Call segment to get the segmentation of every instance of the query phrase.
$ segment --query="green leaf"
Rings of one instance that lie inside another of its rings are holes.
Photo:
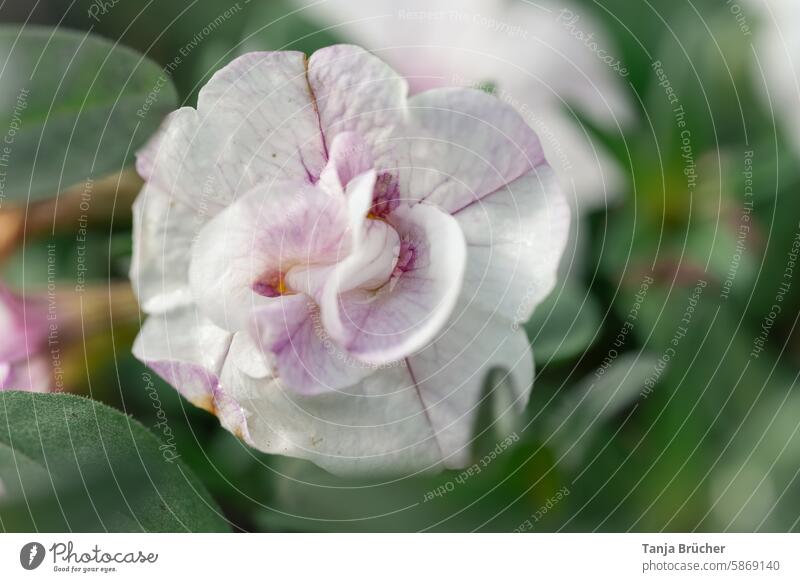
[[[34,26],[2,25],[0,29],[0,58],[5,64],[0,73],[0,172],[0,197],[20,201],[48,198],[71,185],[98,178],[121,169],[132,160],[135,152],[157,128],[164,115],[176,107],[176,93],[171,81],[158,65],[132,50],[91,34]]]
[[[307,11],[293,12],[296,6],[286,0],[273,0],[269,2],[251,3],[248,15],[248,20],[239,45],[240,53],[261,50],[299,50],[309,55],[321,48],[348,40],[338,35],[336,29],[328,29],[315,22],[304,18]]]
[[[601,434],[605,425],[626,409],[647,398],[646,382],[654,373],[657,362],[654,356],[644,353],[629,353],[620,356],[614,361],[599,368],[581,383],[577,389],[566,396],[546,418],[544,435],[548,435],[558,453],[559,462],[571,468],[579,467],[586,452],[596,436]]]
[[[800,456],[800,429],[797,422],[800,417],[800,397],[791,392],[797,388],[796,381],[785,380],[786,386],[779,379],[773,387],[777,393],[760,397],[752,402],[752,411],[740,425],[738,430],[719,456],[711,474],[712,521],[707,528],[716,531],[797,531],[800,526],[800,484],[797,478],[798,471],[797,460]]]
[[[200,483],[177,458],[179,452],[163,443],[137,421],[101,403],[77,396],[61,394],[38,394],[10,391],[0,393],[0,524],[5,531],[223,531],[230,529],[219,509]]]
[[[269,505],[256,513],[255,518],[261,529],[268,531],[345,531],[349,532],[468,531],[512,531],[551,498],[563,485],[556,470],[549,450],[534,442],[526,442],[521,434],[519,441],[498,453],[477,458],[474,464],[463,469],[398,478],[343,478],[331,475],[308,462],[278,457],[271,473],[276,489],[275,497]],[[567,509],[565,504],[558,511]]]
[[[580,288],[576,283],[566,282],[563,287],[554,291],[536,310],[533,316],[524,326],[532,345],[537,363],[541,365],[571,358],[580,354],[590,347],[597,337],[601,326],[600,308],[588,290]]]
[[[522,430],[522,416],[517,409],[519,405],[517,394],[512,383],[509,370],[501,368],[493,368],[487,375],[480,400],[477,404],[477,411],[473,433],[474,437],[470,445],[473,459],[477,459],[493,449],[498,442]]]

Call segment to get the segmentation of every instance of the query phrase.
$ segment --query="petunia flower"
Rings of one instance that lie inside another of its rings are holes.
[[[468,464],[486,374],[495,367],[506,370],[515,401],[505,414],[518,414],[526,405],[533,380],[533,362],[529,344],[519,325],[552,289],[568,232],[569,212],[535,134],[513,108],[483,91],[459,88],[428,90],[409,99],[406,80],[373,55],[355,46],[341,45],[319,50],[309,59],[297,52],[250,52],[216,73],[200,92],[196,110],[187,106],[171,114],[162,130],[138,156],[137,167],[146,183],[135,205],[134,252],[131,276],[146,318],[133,353],[196,405],[216,413],[224,427],[262,451],[308,459],[335,473],[409,472]]]
[[[49,361],[45,351],[47,343],[48,324],[46,320],[44,306],[39,300],[23,298],[12,292],[0,282],[0,391],[9,389],[42,392],[49,392],[53,387],[54,380]]]
[[[587,9],[567,0],[538,0],[534,2],[503,0],[378,0],[292,0],[301,9],[299,14],[314,21],[320,28],[362,46],[379,56],[408,79],[413,93],[444,86],[479,86],[493,89],[499,97],[513,105],[540,136],[546,154],[570,203],[579,212],[594,210],[618,198],[623,185],[623,172],[590,131],[581,126],[580,115],[611,134],[631,124],[633,107],[626,93],[628,70],[620,52]]]

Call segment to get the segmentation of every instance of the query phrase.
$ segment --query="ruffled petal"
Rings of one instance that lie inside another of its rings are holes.
[[[306,57],[300,52],[257,52],[243,55],[216,73],[200,92],[197,110],[185,107],[171,114],[159,134],[138,154],[137,169],[144,179],[206,215],[213,216],[239,196],[259,185],[269,184],[275,180],[302,179],[312,182],[318,178],[326,162],[325,145],[319,128],[319,119],[306,75]]]
[[[309,60],[308,69],[309,84],[316,99],[316,105],[319,112],[321,128],[329,145],[338,134],[345,132],[354,132],[363,137],[372,148],[380,170],[385,166],[384,158],[391,158],[392,143],[388,141],[392,134],[393,128],[402,122],[406,113],[407,83],[403,78],[377,57],[359,47],[350,45],[335,45],[316,51]]]
[[[137,164],[153,194],[137,201],[137,247],[132,274],[149,317],[136,341],[134,353],[193,402],[218,414],[223,425],[263,451],[307,458],[337,473],[405,472],[466,465],[486,373],[499,366],[510,370],[519,411],[532,384],[533,365],[525,335],[510,323],[525,318],[551,288],[568,221],[562,198],[555,196],[538,139],[513,109],[479,90],[438,90],[406,100],[406,82],[377,59],[357,47],[341,46],[318,51],[306,65],[300,53],[255,53],[241,58],[218,73],[201,93],[197,109],[179,109],[141,154]],[[531,307],[516,306],[529,298]]]
[[[508,378],[517,400],[501,414],[517,415],[526,406],[533,379],[533,360],[525,335],[483,311],[462,304],[434,345],[410,358],[382,367],[352,386],[315,395],[300,395],[273,377],[254,377],[229,358],[222,372],[222,382],[245,411],[247,427],[254,446],[265,452],[307,459],[334,473],[352,475],[406,474],[448,467],[457,468],[472,462],[471,445],[487,372],[498,367],[509,371]]]
[[[232,330],[241,330],[247,328],[251,311],[269,297],[274,297],[292,291],[285,288],[286,274],[293,269],[300,269],[337,262],[350,253],[350,223],[369,206],[366,200],[349,204],[345,197],[328,194],[318,187],[289,183],[254,190],[227,208],[204,227],[194,244],[189,276],[194,297],[205,314],[221,327]],[[370,196],[370,188],[366,185],[358,191],[366,198]]]
[[[293,4],[304,9],[302,15],[315,21],[319,27],[333,29],[380,57],[408,80],[412,94],[444,86],[477,86],[491,81],[500,97],[515,106],[541,138],[546,154],[574,208],[579,210],[601,207],[619,195],[624,173],[598,140],[585,132],[573,109],[609,132],[618,132],[634,120],[634,109],[627,88],[625,63],[606,65],[586,45],[580,32],[590,33],[597,46],[609,49],[614,45],[588,7],[568,0],[537,0],[531,3],[502,0],[403,0],[401,9],[395,0],[338,0],[329,3],[316,0],[292,0]],[[774,70],[776,80],[797,93],[784,59],[762,59],[768,80]],[[791,0],[786,1],[788,17],[797,14]],[[775,30],[762,36],[769,41],[780,37]],[[784,35],[786,43],[797,42],[796,35]],[[800,116],[795,116],[797,130],[794,135],[800,136]],[[782,40],[778,40],[776,50],[785,51]],[[751,1],[763,11],[763,0]],[[440,15],[436,19],[424,15]]]
[[[344,193],[348,185],[360,175],[373,170],[374,162],[369,145],[360,135],[353,132],[343,132],[333,138],[328,162],[320,177],[320,184],[327,191],[331,193]]]
[[[322,318],[325,327],[341,346],[359,359],[376,364],[383,364],[403,358],[425,346],[441,328],[449,317],[460,293],[466,261],[466,248],[462,233],[456,221],[450,216],[427,204],[418,204],[411,207],[401,206],[387,218],[400,239],[386,238],[359,253],[354,253],[351,259],[334,272],[327,284],[321,298]],[[379,280],[384,274],[376,271],[375,263],[387,261],[387,256],[395,256],[393,272],[386,283],[377,288],[370,288],[364,279]]]
[[[399,133],[407,152],[406,166],[401,168],[400,179],[404,196],[412,200],[424,200],[452,213],[499,189],[544,163],[542,147],[536,135],[515,110],[495,97],[478,90],[451,88],[432,90],[412,97],[409,101],[409,122]]]
[[[293,295],[273,299],[257,309],[254,314],[255,333],[258,343],[274,362],[277,377],[286,388],[299,394],[316,394],[337,390],[355,383],[372,373],[372,368],[354,359],[340,349],[331,341],[322,325],[316,304],[304,295]]]

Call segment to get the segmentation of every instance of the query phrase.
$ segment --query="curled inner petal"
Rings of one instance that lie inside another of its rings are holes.
[[[425,346],[445,323],[454,306],[460,291],[466,263],[466,244],[456,220],[431,205],[419,204],[412,207],[399,206],[390,216],[388,226],[397,238],[392,251],[394,260],[386,265],[384,284],[377,288],[368,286],[356,277],[372,264],[373,257],[370,253],[354,254],[327,283],[320,299],[323,323],[335,339],[353,355],[367,362],[381,364],[398,360]]]

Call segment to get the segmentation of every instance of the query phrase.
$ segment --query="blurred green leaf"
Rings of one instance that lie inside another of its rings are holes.
[[[307,531],[512,531],[537,510],[562,486],[554,466],[551,452],[537,443],[526,443],[523,438],[497,455],[478,458],[475,464],[465,469],[393,479],[347,479],[334,476],[305,461],[279,458],[275,468],[276,496],[269,510],[259,511],[256,518],[261,528],[268,531],[284,530]],[[564,511],[568,507],[565,502],[550,517]]]
[[[293,12],[298,7],[294,3],[283,0],[272,0],[271,2],[255,3],[251,4],[247,22],[239,48],[240,54],[260,50],[296,50],[304,52],[309,55],[318,49],[348,40],[337,36],[335,30],[326,30],[317,24],[310,22],[303,16],[303,12]]]
[[[91,34],[34,26],[3,25],[0,29],[0,58],[5,64],[0,73],[0,169],[5,172],[0,183],[0,197],[21,201],[52,197],[68,186],[117,171],[132,160],[135,152],[157,128],[164,115],[176,107],[176,93],[171,81],[156,64],[132,50]]]
[[[472,458],[479,458],[495,447],[496,443],[517,432],[522,428],[521,424],[523,416],[519,413],[520,403],[507,369],[497,368],[492,370],[487,374],[481,399],[478,404],[478,408],[473,433],[474,437],[471,444]]]
[[[711,529],[718,531],[797,531],[800,526],[800,485],[797,461],[800,456],[800,399],[792,393],[782,394],[771,394],[758,400],[734,437],[728,442],[711,475]],[[796,388],[795,384],[784,388],[787,392]]]
[[[580,354],[590,347],[596,339],[601,320],[599,306],[588,290],[580,288],[576,283],[567,281],[561,288],[554,291],[536,310],[533,316],[524,326],[532,345],[537,363],[542,364],[570,359]]]
[[[170,449],[136,421],[100,403],[73,395],[57,394],[36,394],[12,391],[0,393],[0,476],[5,492],[0,498],[0,522],[5,531],[223,531],[229,530],[226,521],[202,485],[180,462],[174,449]]]
[[[636,403],[637,399],[645,397],[643,391],[647,377],[653,372],[656,359],[648,353],[629,353],[620,356],[606,367],[601,367],[594,373],[582,381],[580,386],[563,398],[545,418],[546,430],[559,457],[558,463],[574,468],[580,465],[588,448],[596,437],[602,434],[606,423],[615,418],[619,414]]]
[[[74,235],[60,234],[43,239],[30,241],[0,266],[0,278],[23,289],[45,288],[52,281],[63,282],[66,288],[76,279],[79,267],[81,278],[87,281],[107,282],[109,278],[118,275],[126,276],[127,272],[122,270],[110,271],[109,237],[107,233],[87,232],[80,242]],[[126,238],[130,240],[130,234],[126,233]]]

